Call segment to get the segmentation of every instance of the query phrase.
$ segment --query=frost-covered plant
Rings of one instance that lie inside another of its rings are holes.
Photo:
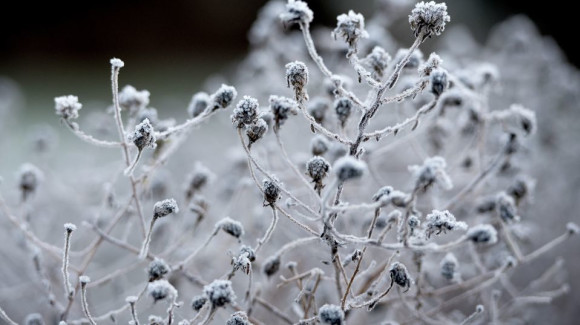
[[[565,128],[560,114],[573,112],[580,78],[528,24],[517,20],[502,25],[485,47],[466,41],[469,37],[452,28],[445,3],[419,2],[412,9],[406,1],[384,0],[372,20],[352,10],[338,16],[336,25],[311,35],[314,13],[304,1],[268,2],[250,33],[252,51],[228,84],[196,92],[185,109],[187,118],[182,121],[160,119],[167,113],[149,106],[154,94],[125,85],[119,92],[119,72],[126,64],[119,59],[111,59],[112,109],[102,115],[111,121],[100,127],[74,95],[55,98],[55,111],[64,127],[88,144],[121,151],[120,163],[77,163],[61,152],[69,164],[59,165],[43,159],[29,159],[39,167],[24,164],[12,189],[3,185],[0,198],[0,216],[18,232],[5,236],[7,263],[1,265],[0,318],[11,325],[18,316],[28,324],[43,324],[43,319],[74,325],[113,322],[139,324],[326,324],[425,323],[429,324],[504,323],[535,320],[533,304],[557,303],[569,290],[562,260],[554,258],[555,247],[580,231],[570,220],[576,210],[563,208],[562,192],[572,196],[573,172],[561,184],[547,162],[562,166],[558,154],[575,170],[578,160],[569,152],[580,151],[577,139],[566,138]],[[406,16],[415,39],[411,44],[398,44],[389,32]],[[418,48],[436,35],[438,53],[424,53]],[[82,155],[94,158],[97,152],[85,147]],[[65,227],[64,246],[53,244],[62,242],[62,223]],[[238,141],[231,149],[231,137]]]

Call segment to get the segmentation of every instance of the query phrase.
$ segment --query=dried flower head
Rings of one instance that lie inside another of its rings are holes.
[[[219,109],[224,109],[230,105],[234,101],[237,96],[237,90],[232,86],[222,84],[218,90],[210,96],[211,102],[210,104],[212,111]]]
[[[430,76],[432,72],[436,69],[441,65],[443,61],[439,56],[439,55],[434,52],[430,54],[430,55],[426,62],[420,66],[418,70],[420,75],[420,76],[425,77]]]
[[[110,63],[112,66],[112,68],[120,68],[124,67],[124,62],[120,59],[116,58],[112,58],[110,61]]]
[[[453,253],[447,253],[440,263],[440,270],[441,274],[445,279],[450,280],[456,279],[458,276],[458,272],[457,270],[459,266],[459,263],[457,259]]]
[[[409,58],[407,62],[404,67],[406,69],[417,69],[422,65],[423,61],[423,54],[419,49],[415,49]],[[404,57],[406,57],[409,51],[409,49],[399,49],[397,52],[393,61],[397,64],[398,64],[402,61]]]
[[[311,177],[313,182],[316,183],[315,188],[316,189],[318,185],[322,186],[321,182],[326,176],[330,168],[330,164],[324,158],[319,156],[312,157],[307,163],[306,167],[308,175]]]
[[[340,122],[342,127],[344,128],[348,119],[350,115],[354,104],[353,103],[350,99],[346,97],[343,97],[338,99],[334,102],[334,106],[337,117]]]
[[[136,114],[140,110],[147,107],[149,105],[150,99],[149,100],[150,94],[148,90],[137,91],[132,85],[126,85],[119,94],[119,102],[120,106],[128,110],[132,114]]]
[[[170,271],[170,267],[169,266],[163,259],[156,258],[152,261],[151,261],[147,269],[146,268],[147,275],[148,273],[149,282],[155,281],[161,279]]]
[[[314,118],[316,122],[322,124],[324,121],[326,112],[330,106],[330,102],[326,98],[320,97],[315,97],[307,103],[307,107],[306,108],[308,113]]]
[[[278,272],[279,269],[281,264],[280,256],[276,255],[273,255],[266,260],[263,266],[263,272],[269,277],[273,275]]]
[[[55,111],[57,115],[61,116],[64,120],[74,119],[78,118],[78,111],[82,108],[82,104],[78,102],[78,96],[68,95],[69,96],[54,97],[55,105]]]
[[[208,298],[209,302],[212,304],[212,308],[216,308],[223,307],[227,304],[235,301],[236,297],[232,287],[231,281],[227,280],[214,280],[213,282],[205,286],[204,287],[204,293]]]
[[[372,75],[374,79],[379,80],[384,76],[385,71],[388,66],[390,61],[391,61],[391,57],[383,48],[379,46],[375,46],[369,54],[365,57],[366,58],[362,61],[372,69]]]
[[[79,277],[79,282],[83,285],[85,285],[91,282],[91,280],[89,276],[83,275]]]
[[[248,146],[249,147],[264,136],[268,129],[268,125],[266,121],[262,118],[258,118],[256,122],[245,126],[245,131],[249,141]]]
[[[430,74],[430,77],[431,91],[435,96],[439,96],[448,88],[449,84],[448,79],[448,75],[446,70],[441,68],[436,68],[438,69],[434,69]]]
[[[257,121],[258,115],[258,107],[259,105],[258,100],[250,96],[244,96],[242,100],[240,100],[234,109],[231,118],[233,123],[239,128],[241,128],[245,125],[249,125]]]
[[[243,311],[238,311],[231,315],[229,319],[226,321],[226,325],[251,325],[251,323],[249,322],[247,314]]]
[[[351,179],[360,178],[366,172],[367,168],[366,163],[355,158],[351,156],[344,156],[336,161],[333,168],[339,180],[343,182]]]
[[[196,162],[193,171],[188,175],[187,180],[185,184],[185,189],[186,199],[189,200],[198,192],[202,190],[205,185],[210,182],[213,176],[214,176],[210,170],[200,162]]]
[[[135,131],[130,135],[129,134],[128,140],[133,142],[137,148],[141,151],[146,147],[149,147],[153,149],[156,147],[156,139],[153,127],[148,119],[145,119],[135,127]]]
[[[71,223],[65,223],[64,226],[65,230],[67,233],[71,233],[77,229],[76,225],[75,225]]]
[[[336,40],[337,36],[343,38],[346,43],[348,43],[350,49],[356,51],[356,47],[359,39],[364,38],[370,37],[365,29],[365,21],[363,15],[350,10],[347,14],[342,14],[337,17],[337,27],[333,30],[332,35]]]
[[[41,314],[37,313],[33,313],[27,315],[24,322],[25,325],[43,325],[45,324]]]
[[[508,110],[494,111],[491,115],[492,120],[499,120],[503,125],[507,132],[525,136],[531,135],[536,131],[537,127],[536,117],[535,112],[519,104],[512,104]]]
[[[175,199],[171,198],[172,199],[164,199],[166,200],[156,202],[154,206],[154,218],[161,218],[166,216],[172,213],[178,213],[179,209]]]
[[[318,315],[318,319],[322,325],[340,325],[344,324],[345,319],[345,315],[340,306],[325,304],[319,308]]]
[[[293,100],[282,96],[278,96],[272,95],[269,99],[270,105],[270,109],[273,115],[275,124],[274,128],[275,130],[279,129],[282,124],[289,118],[289,114],[295,115],[297,114],[298,104]]]
[[[204,295],[199,295],[193,297],[191,305],[193,310],[197,312],[199,312],[203,307],[207,301],[209,299]]]
[[[445,3],[440,3],[438,4],[433,1],[427,2],[422,1],[422,2],[417,3],[409,16],[409,22],[416,38],[422,36],[422,41],[431,36],[435,35],[439,36],[444,31],[446,23],[450,21],[450,17],[447,12],[447,7]]]
[[[479,244],[495,244],[497,241],[497,233],[496,229],[492,226],[488,224],[481,224],[470,228],[467,232],[467,237],[473,242]]]
[[[280,189],[278,185],[276,180],[266,179],[264,179],[263,182],[264,200],[268,203],[263,205],[274,205],[276,202],[280,197]]]
[[[18,173],[19,175],[19,187],[22,193],[22,197],[24,201],[31,195],[35,192],[39,184],[43,177],[42,172],[35,166],[29,163],[24,163],[20,168]]]
[[[409,289],[411,285],[411,281],[408,275],[408,272],[406,268],[403,264],[398,262],[394,262],[391,266],[389,270],[391,280],[398,285],[404,288],[405,288]]]
[[[311,140],[310,145],[312,154],[316,156],[321,156],[325,154],[328,150],[330,145],[329,141],[324,136],[320,135],[315,135]]]
[[[225,232],[238,239],[244,234],[244,230],[243,225],[239,222],[228,217],[226,217],[218,222],[215,226],[220,228]]]
[[[256,258],[255,252],[253,248],[249,246],[243,245],[242,245],[240,249],[240,255],[246,255],[250,262],[254,262]]]
[[[504,221],[502,222],[510,223],[515,221],[519,221],[520,217],[517,214],[517,209],[515,204],[515,200],[504,192],[500,192],[496,198],[496,207],[499,217]]]
[[[149,282],[148,287],[148,291],[151,296],[154,300],[156,302],[163,299],[168,298],[177,297],[177,291],[168,281],[164,279],[160,279],[152,282]]]
[[[446,231],[457,230],[463,230],[467,229],[467,225],[463,222],[459,221],[456,221],[455,217],[447,210],[443,211],[434,210],[426,216],[425,228],[425,233],[428,238],[434,233],[438,236],[441,232],[445,233]]]
[[[286,69],[286,78],[288,87],[292,87],[295,93],[295,98],[299,103],[303,103],[304,101],[308,100],[308,96],[306,90],[306,86],[308,82],[308,69],[304,63],[299,61],[289,62],[285,67]]]
[[[296,23],[309,24],[313,19],[313,14],[312,10],[308,7],[307,3],[299,0],[289,0],[286,6],[286,10],[284,13],[280,14],[280,18],[285,25],[291,25]]]
[[[423,165],[419,166],[418,165],[410,166],[409,169],[413,174],[415,179],[415,188],[419,189],[426,190],[436,182],[442,189],[448,190],[452,188],[452,183],[450,178],[445,171],[446,163],[444,158],[437,156],[425,159]]]
[[[187,111],[188,111],[190,117],[193,118],[198,116],[203,112],[204,112],[209,105],[210,105],[211,99],[209,95],[207,93],[203,92],[199,92],[194,95],[193,95],[188,107]]]

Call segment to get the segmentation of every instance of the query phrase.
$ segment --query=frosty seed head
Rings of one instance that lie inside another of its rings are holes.
[[[238,239],[244,234],[244,230],[243,225],[239,222],[228,217],[226,217],[218,222],[216,226],[220,228],[225,232]]]
[[[309,99],[305,88],[308,82],[308,69],[304,63],[299,61],[289,62],[285,67],[286,69],[286,78],[288,87],[292,87],[295,93],[295,100],[301,103]]]
[[[580,227],[576,224],[572,222],[570,222],[566,224],[566,228],[569,234],[572,235],[578,234],[580,231]]]
[[[272,95],[269,99],[271,112],[272,112],[275,124],[274,126],[275,130],[279,129],[282,124],[289,118],[289,114],[296,115],[298,108],[298,104],[293,100],[285,97]]]
[[[401,287],[409,289],[411,285],[411,281],[408,275],[407,269],[406,268],[403,264],[398,262],[394,262],[391,266],[389,271],[390,275],[392,281]]]
[[[147,107],[149,105],[150,99],[149,100],[150,95],[149,91],[145,90],[139,91],[131,85],[126,85],[119,94],[119,102],[120,106],[126,109],[132,114],[136,114],[140,110]]]
[[[495,244],[497,241],[497,233],[496,229],[492,226],[488,224],[481,224],[470,228],[467,232],[467,237],[473,242],[477,244]]]
[[[419,189],[426,190],[432,185],[436,183],[444,189],[448,190],[452,188],[452,183],[450,178],[445,171],[446,163],[443,157],[436,156],[425,159],[423,165],[419,166],[418,165],[410,166],[409,169],[413,174],[415,179],[415,188]]]
[[[199,296],[194,296],[191,303],[192,309],[197,312],[199,312],[205,304],[207,301],[207,297],[204,295],[197,295]]]
[[[177,291],[168,281],[164,279],[160,279],[152,282],[149,282],[148,287],[148,291],[151,296],[154,300],[156,302],[163,299],[168,298],[177,297]]]
[[[315,97],[307,103],[307,107],[306,108],[308,113],[314,118],[317,123],[322,124],[325,118],[326,112],[330,106],[330,102],[326,98],[320,97]]]
[[[136,116],[136,120],[137,122],[141,122],[147,118],[154,127],[158,125],[161,121],[159,120],[158,115],[157,109],[150,107],[146,107],[148,108],[142,108],[137,112]]]
[[[412,53],[404,67],[406,69],[418,69],[421,65],[423,61],[423,54],[419,49],[415,49]],[[407,54],[409,50],[410,49],[399,49],[396,54],[394,60],[395,64],[399,64]]]
[[[328,150],[330,145],[329,141],[323,136],[321,135],[316,135],[311,139],[310,144],[312,154],[316,156],[321,156],[325,154]]]
[[[456,221],[455,217],[447,210],[443,211],[434,210],[426,216],[425,228],[426,228],[425,232],[428,239],[434,232],[437,236],[438,235],[443,232],[444,233],[448,231],[461,229],[466,230],[467,226],[464,222]]]
[[[126,303],[130,304],[134,304],[138,301],[138,297],[136,296],[128,296],[128,298],[127,296],[125,300],[126,302]]]
[[[288,26],[292,25],[296,23],[309,24],[313,19],[313,14],[312,10],[308,7],[307,3],[302,1],[296,0],[289,0],[286,6],[286,11],[280,14],[280,18],[284,24]]]
[[[330,168],[330,164],[324,158],[319,156],[312,157],[307,163],[306,168],[309,176],[312,178],[313,182],[319,182],[323,180],[326,176]]]
[[[366,172],[367,168],[366,163],[355,158],[351,156],[344,156],[337,160],[334,164],[333,170],[334,170],[339,180],[342,182],[352,179],[359,178]]]
[[[447,89],[449,84],[448,79],[448,75],[446,70],[441,68],[438,68],[433,70],[430,74],[430,78],[431,90],[434,95],[438,97],[439,96]]]
[[[207,297],[213,308],[224,307],[226,304],[231,303],[236,299],[236,297],[232,287],[231,281],[227,280],[214,280],[213,282],[205,286],[204,287],[204,293]]]
[[[250,262],[254,262],[256,258],[256,256],[254,250],[250,246],[242,245],[240,249],[240,255],[246,255]]]
[[[354,49],[356,52],[356,47],[359,39],[364,38],[370,37],[365,29],[365,21],[363,15],[350,10],[347,14],[342,14],[337,17],[337,27],[333,30],[332,35],[335,38],[340,37],[348,44],[350,49]]]
[[[24,163],[20,168],[18,173],[19,175],[19,187],[22,193],[23,199],[26,200],[29,196],[35,192],[39,184],[43,177],[42,172],[35,166],[29,163]]]
[[[83,285],[85,285],[91,282],[91,280],[89,276],[83,275],[79,277],[79,282]]]
[[[388,65],[391,60],[391,56],[380,46],[375,46],[369,54],[364,58],[363,62],[371,68],[373,72],[373,78],[378,80],[382,78],[386,69]]]
[[[524,199],[525,197],[530,196],[535,186],[535,181],[528,177],[518,177],[509,187],[506,192],[510,196],[514,198],[516,205],[518,205],[520,201]]]
[[[509,110],[513,116],[514,124],[520,128],[521,132],[523,132],[525,136],[532,134],[536,131],[537,127],[536,116],[534,112],[518,104],[511,105]]]
[[[376,202],[390,197],[390,195],[393,190],[394,189],[390,186],[385,186],[381,188],[373,195],[372,200]]]
[[[25,325],[43,325],[45,324],[43,319],[41,315],[38,313],[33,313],[27,315],[24,322]]]
[[[440,270],[441,274],[444,278],[448,280],[452,280],[457,277],[457,270],[459,266],[459,263],[456,257],[451,253],[447,253],[440,263]]]
[[[150,282],[152,282],[163,278],[170,270],[170,268],[168,264],[162,259],[155,258],[153,261],[151,261],[147,269],[146,270],[148,275],[149,281]]]
[[[248,317],[247,314],[243,311],[238,311],[231,315],[229,319],[226,321],[226,325],[248,325],[252,324],[248,321]]]
[[[322,325],[340,325],[344,324],[345,319],[345,315],[340,306],[326,304],[319,308],[318,315],[318,319]]]
[[[172,213],[178,213],[179,209],[175,199],[171,198],[172,199],[164,199],[166,200],[156,202],[154,206],[154,218],[161,218],[166,216]]]
[[[224,109],[230,105],[234,101],[237,96],[237,90],[232,86],[222,84],[218,90],[210,96],[212,110]]]
[[[433,53],[431,53],[427,61],[420,66],[418,70],[419,74],[423,77],[427,77],[431,75],[431,73],[441,65],[443,61],[434,51]]]
[[[248,138],[249,143],[248,145],[250,146],[257,141],[262,138],[267,131],[268,130],[268,126],[267,122],[263,119],[262,118],[258,118],[256,122],[245,126],[245,131]]]
[[[504,222],[509,223],[520,220],[520,218],[517,214],[517,209],[515,204],[515,200],[504,192],[500,192],[496,198],[496,208],[499,216]]]
[[[148,318],[149,325],[164,325],[166,324],[163,318],[163,317],[158,316],[154,315],[150,315]]]
[[[117,68],[118,69],[124,67],[124,62],[120,59],[116,58],[112,58],[110,61],[110,65],[111,64],[113,68]]]
[[[146,147],[149,147],[153,149],[156,147],[156,139],[153,127],[147,118],[140,123],[135,127],[135,131],[128,137],[129,141],[133,142],[137,148],[141,151]]]
[[[68,120],[73,119],[77,119],[79,115],[78,112],[82,107],[82,104],[78,102],[78,96],[68,95],[69,96],[54,97],[55,105],[55,110],[56,114],[62,117],[63,119]]]
[[[65,230],[67,233],[71,233],[77,229],[76,225],[75,225],[71,223],[65,223],[64,226]]]
[[[263,182],[264,199],[268,204],[266,205],[272,205],[276,203],[276,202],[280,197],[280,189],[275,180],[268,179],[264,179]]]
[[[337,117],[340,122],[342,127],[344,127],[351,113],[353,105],[353,103],[350,99],[346,97],[343,97],[338,99],[334,102],[334,106]]]
[[[193,171],[188,175],[186,184],[185,185],[185,191],[186,197],[189,201],[194,195],[194,194],[202,190],[205,185],[212,179],[213,175],[211,171],[205,166],[200,162],[196,162]]]
[[[194,118],[200,115],[209,105],[211,101],[210,97],[207,93],[203,92],[199,92],[194,95],[193,96],[190,102],[187,110],[190,117]]]
[[[409,21],[411,28],[414,32],[415,37],[423,36],[423,40],[434,35],[438,36],[444,31],[446,23],[450,21],[450,17],[447,12],[447,7],[445,3],[440,3],[438,4],[433,1],[427,2],[421,2],[417,3],[409,16]]]
[[[276,273],[277,273],[280,267],[281,263],[280,256],[276,255],[269,257],[265,262],[263,266],[263,272],[269,277],[270,277]]]
[[[231,117],[233,124],[240,128],[241,128],[245,125],[249,125],[253,123],[257,120],[258,116],[258,108],[259,104],[257,99],[249,96],[244,96],[242,100],[240,100],[234,109]]]

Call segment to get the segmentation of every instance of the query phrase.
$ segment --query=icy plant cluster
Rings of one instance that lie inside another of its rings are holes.
[[[108,119],[103,132],[90,132],[97,118],[82,119],[88,110],[75,95],[55,97],[56,118],[88,147],[83,154],[94,157],[107,150],[120,153],[119,159],[103,166],[84,166],[71,161],[63,167],[48,163],[22,164],[14,188],[0,188],[0,213],[3,227],[11,230],[4,243],[14,242],[6,256],[15,262],[1,265],[0,318],[7,324],[150,324],[479,324],[524,323],[538,317],[535,306],[566,301],[571,294],[563,260],[555,256],[579,230],[560,199],[545,193],[568,187],[550,183],[556,178],[542,163],[544,156],[577,149],[577,139],[567,142],[557,127],[570,102],[577,103],[577,78],[522,17],[500,25],[485,48],[478,46],[463,29],[451,29],[446,3],[383,0],[373,18],[351,11],[338,16],[336,25],[310,34],[315,15],[303,0],[269,1],[249,34],[253,48],[230,84],[216,84],[193,95],[181,121],[159,118],[166,113],[149,106],[152,93],[127,85],[119,92],[120,70],[132,68],[119,59],[111,59],[112,106],[101,114]],[[399,45],[388,31],[399,18],[408,16],[410,41]],[[433,41],[439,53],[422,54],[419,46]],[[564,82],[553,86],[541,80],[548,71]]]

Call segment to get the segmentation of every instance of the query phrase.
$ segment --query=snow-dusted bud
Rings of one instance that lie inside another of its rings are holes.
[[[227,280],[214,280],[213,282],[205,286],[204,287],[204,293],[208,298],[209,302],[212,304],[212,308],[224,307],[226,304],[234,302],[236,298],[235,294],[232,287],[231,281]]]
[[[495,111],[491,113],[491,119],[500,121],[508,133],[512,133],[527,136],[534,133],[537,128],[536,116],[534,112],[518,104],[512,104],[508,110]]]
[[[452,188],[452,183],[450,178],[445,171],[446,163],[444,158],[437,156],[425,159],[423,165],[419,166],[418,165],[410,166],[409,169],[413,174],[415,179],[415,188],[425,190],[427,190],[432,184],[437,183],[442,189],[448,190]]]
[[[240,255],[246,255],[250,262],[254,262],[256,258],[255,252],[253,248],[249,246],[243,245],[242,245],[240,249]]]
[[[245,274],[249,274],[249,273],[251,269],[251,262],[249,256],[249,252],[242,252],[237,256],[232,257],[231,264],[233,267],[233,271],[242,270]],[[255,259],[255,254],[254,257]]]
[[[497,242],[497,233],[496,229],[492,226],[488,224],[481,224],[470,228],[467,232],[467,237],[473,242],[479,244],[493,244]]]
[[[71,233],[77,229],[76,225],[75,225],[71,223],[65,223],[64,226],[66,232],[70,234]]]
[[[447,7],[445,3],[440,3],[438,4],[433,1],[427,2],[421,2],[417,3],[409,16],[409,21],[411,28],[414,32],[415,37],[421,36],[423,40],[434,35],[439,36],[444,31],[446,23],[450,21],[450,17],[447,12]]]
[[[307,107],[307,112],[314,118],[316,122],[322,124],[325,118],[326,112],[330,106],[330,102],[326,98],[320,97],[316,97],[308,102]]]
[[[249,322],[247,314],[243,311],[238,311],[231,315],[229,319],[226,321],[226,325],[251,325],[251,323]]]
[[[137,113],[141,109],[147,107],[150,101],[150,94],[148,90],[137,91],[134,87],[130,85],[126,85],[119,94],[119,104],[133,114]]]
[[[377,202],[386,198],[388,198],[393,190],[394,189],[390,186],[385,186],[381,188],[373,195],[372,200],[376,202]]]
[[[456,257],[451,253],[447,253],[440,263],[440,270],[441,274],[445,279],[450,280],[457,278],[458,272],[457,270],[459,266],[459,263]]]
[[[298,104],[293,100],[282,96],[278,96],[272,95],[269,99],[270,105],[270,109],[273,115],[275,124],[274,127],[275,130],[279,129],[282,124],[289,118],[289,114],[296,115],[297,111]]]
[[[207,93],[203,92],[199,92],[194,95],[193,95],[188,107],[187,110],[190,117],[193,118],[201,114],[209,105],[211,101],[210,97]]]
[[[535,186],[535,182],[533,179],[526,177],[518,177],[515,181],[507,190],[507,194],[514,198],[516,205],[527,196],[532,192]]]
[[[448,75],[446,70],[441,68],[438,68],[433,70],[430,74],[430,79],[431,89],[432,93],[436,96],[440,96],[448,87],[449,84],[448,79]]]
[[[295,99],[300,103],[301,103],[309,99],[305,88],[308,82],[308,69],[304,63],[299,61],[289,62],[285,67],[286,69],[286,78],[288,87],[292,87],[295,93]]]
[[[237,96],[237,90],[232,86],[222,84],[218,90],[213,94],[212,94],[210,98],[211,100],[210,104],[212,111],[216,110],[221,108],[224,109],[230,105],[234,101]]]
[[[312,154],[316,156],[320,156],[324,154],[328,151],[330,145],[329,141],[323,136],[321,135],[317,135],[311,139],[310,145]]]
[[[321,306],[318,312],[318,319],[322,325],[341,325],[345,323],[345,315],[340,306],[334,305],[326,304]]]
[[[391,60],[391,56],[380,46],[375,46],[369,54],[364,58],[363,62],[371,68],[373,72],[373,78],[378,80],[382,78],[386,69],[388,65]]]
[[[135,131],[129,135],[128,139],[134,143],[137,148],[141,151],[146,147],[149,147],[153,149],[156,147],[156,139],[153,127],[148,119],[145,119],[135,127]]]
[[[185,189],[186,199],[189,200],[194,196],[194,194],[198,192],[212,179],[213,175],[211,171],[200,162],[196,162],[193,171],[188,175],[186,184],[185,185]]]
[[[238,128],[242,128],[244,125],[248,125],[253,123],[257,120],[258,116],[258,108],[259,104],[257,99],[249,96],[244,96],[242,100],[240,100],[234,109],[231,117],[232,121]]]
[[[426,62],[421,65],[418,70],[420,76],[425,77],[430,76],[433,71],[438,68],[442,64],[443,60],[434,52],[430,54],[430,55]]]
[[[191,305],[193,310],[197,312],[199,312],[203,307],[207,301],[207,297],[204,295],[199,295],[193,297]]]
[[[503,221],[507,223],[517,221],[521,218],[517,214],[517,209],[513,197],[508,195],[504,192],[500,192],[496,198],[496,206],[498,214]]]
[[[148,318],[148,321],[149,325],[166,325],[166,323],[163,317],[158,316],[154,315],[150,315]]]
[[[29,163],[24,163],[20,168],[18,173],[19,175],[19,187],[22,193],[22,197],[24,201],[31,195],[35,192],[39,184],[43,177],[42,172],[35,166]]]
[[[434,210],[426,216],[425,229],[426,227],[425,233],[428,238],[434,233],[438,236],[441,232],[445,233],[452,230],[463,230],[467,229],[467,225],[463,222],[459,221],[456,221],[455,217],[447,210],[443,211]]]
[[[330,168],[330,164],[324,158],[319,156],[312,157],[307,163],[306,167],[308,174],[312,179],[315,184],[315,189],[322,188],[322,181],[326,176]]]
[[[167,280],[161,279],[148,283],[148,291],[151,296],[155,301],[162,300],[166,298],[177,297],[177,291]]]
[[[276,255],[269,257],[265,262],[263,266],[263,272],[269,277],[275,274],[279,270],[281,263],[280,256]]]
[[[343,38],[346,43],[348,43],[350,50],[354,49],[356,52],[356,47],[359,39],[364,38],[370,37],[365,29],[365,22],[364,17],[361,13],[356,13],[351,10],[346,14],[342,14],[337,17],[337,27],[333,30],[332,35],[336,40],[337,36]]]
[[[239,222],[228,217],[226,217],[218,222],[216,226],[220,228],[225,232],[238,239],[244,234],[244,230],[243,225]]]
[[[257,141],[262,138],[267,131],[268,130],[268,126],[267,122],[263,119],[262,118],[258,118],[256,122],[252,124],[248,125],[245,126],[245,131],[249,141],[248,146],[251,147],[251,145]]]
[[[576,223],[570,222],[566,224],[566,228],[569,234],[572,235],[578,234],[580,231],[580,225],[579,227]]]
[[[353,103],[350,99],[346,97],[344,97],[337,99],[334,103],[334,108],[337,115],[337,117],[340,122],[342,127],[344,127],[351,113],[353,107]]]
[[[66,120],[79,118],[78,111],[82,108],[82,104],[78,102],[78,96],[69,95],[67,96],[63,96],[54,98],[55,104],[55,111],[57,115],[62,116],[62,118]]]
[[[367,168],[366,163],[355,158],[351,156],[344,156],[336,161],[334,164],[333,169],[337,176],[339,180],[343,182],[352,179],[359,178],[366,172]]]
[[[43,319],[41,315],[38,313],[33,313],[27,315],[24,322],[25,325],[43,325],[45,324]]]
[[[153,126],[155,127],[160,121],[158,117],[158,114],[157,109],[150,107],[148,108],[142,108],[137,112],[136,117],[136,121],[140,123],[146,119],[148,119]]]
[[[412,53],[404,67],[406,69],[418,69],[421,65],[423,61],[423,54],[419,49],[415,49]],[[399,64],[407,54],[409,50],[410,49],[402,49],[398,50],[393,61],[397,64]]]
[[[394,262],[391,266],[389,270],[391,280],[398,285],[404,288],[405,288],[409,289],[411,285],[411,281],[408,275],[408,272],[406,268],[403,264],[398,262]]]
[[[124,62],[120,59],[116,58],[112,58],[110,61],[110,63],[114,69],[115,68],[118,69],[124,67]]]
[[[85,285],[91,282],[91,280],[89,276],[83,275],[79,277],[79,283],[81,283],[81,285]]]
[[[307,3],[299,0],[289,0],[286,6],[286,10],[284,13],[280,14],[280,18],[285,25],[291,25],[297,23],[309,24],[313,19],[313,14],[312,10],[308,7]]]
[[[264,204],[267,205],[274,205],[276,202],[280,197],[280,189],[276,181],[274,180],[268,179],[264,179],[263,182],[264,200],[269,204]]]
[[[154,205],[154,218],[161,218],[166,216],[172,213],[178,213],[179,209],[177,203],[174,199],[164,199],[166,200],[156,202]]]
[[[170,268],[168,264],[162,259],[155,258],[153,261],[151,261],[146,271],[148,275],[149,282],[155,281],[163,278],[170,270]]]

